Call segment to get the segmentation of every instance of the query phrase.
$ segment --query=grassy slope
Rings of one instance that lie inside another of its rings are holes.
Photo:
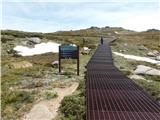
[[[81,49],[83,46],[81,41],[83,37],[77,36],[69,36],[57,35],[59,36],[53,35],[49,36],[41,34],[42,33],[29,33],[17,31],[2,31],[2,79],[1,83],[2,87],[2,117],[4,120],[13,119],[18,119],[23,116],[24,113],[30,110],[34,103],[42,99],[45,99],[49,97],[45,95],[45,91],[52,90],[52,88],[54,92],[54,87],[65,87],[69,85],[72,81],[76,81],[78,82],[83,81],[84,75],[84,67],[89,59],[90,55],[81,55],[80,58],[80,76],[77,76],[75,70],[76,72],[76,64],[75,60],[63,60],[62,69],[62,74],[60,78],[61,79],[59,82],[59,78],[57,75],[57,68],[52,68],[50,64],[53,61],[58,59],[58,55],[50,53],[41,55],[37,55],[30,57],[14,57],[12,53],[8,53],[14,46],[22,44],[21,43],[21,42],[26,40],[25,36],[26,37],[39,37],[40,34],[40,36],[44,42],[50,41],[54,41],[60,43],[73,43],[79,45]],[[7,65],[10,63],[19,61],[23,61],[24,60],[28,61],[32,63],[34,67],[29,68],[15,69],[10,69]],[[86,40],[85,45],[94,48],[93,52],[97,45],[96,41],[97,39],[98,38],[90,37],[85,37]],[[46,80],[48,79],[52,79],[54,80],[49,83],[47,87],[46,85]],[[49,93],[50,96],[55,96],[55,93],[53,92],[53,95]],[[93,38],[93,42],[87,42],[91,40],[92,40]]]
[[[120,52],[120,50],[124,50],[124,54],[130,54],[140,56],[147,56],[147,54],[149,51],[156,50],[160,51],[160,33],[158,32],[143,32],[141,33],[135,33],[123,35],[123,34],[118,36],[120,37],[113,43],[112,44],[112,50],[118,52]],[[136,83],[143,87],[145,91],[146,91],[151,95],[158,101],[160,101],[160,77],[153,76],[149,76],[145,75],[144,77],[146,80],[138,80],[134,80]],[[113,54],[113,56],[115,64],[123,73],[127,75],[131,75],[134,70],[135,70],[136,66],[141,64],[144,65],[159,69],[158,68],[158,66],[149,63],[143,62],[141,62],[130,60],[125,59],[122,57],[117,56]],[[145,46],[148,50],[140,50],[141,46]],[[153,82],[148,82],[147,80],[150,80]]]
[[[112,49],[115,51],[124,50],[125,47],[125,49],[124,53],[136,55],[146,56],[147,52],[152,50],[156,50],[160,51],[160,32],[142,32],[140,33],[136,33],[126,34],[122,34],[118,35],[118,37],[117,41],[112,44],[113,45]],[[147,50],[143,50],[139,49],[143,46],[145,47],[149,49]]]

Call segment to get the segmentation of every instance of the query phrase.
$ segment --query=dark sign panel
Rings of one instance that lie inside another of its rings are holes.
[[[60,57],[63,59],[77,59],[78,53],[78,48],[74,46],[67,45],[63,45],[61,46],[60,47]]]
[[[63,46],[59,46],[59,73],[61,73],[61,59],[77,59],[77,75],[79,75],[79,49],[78,45],[77,47],[69,45],[61,45]]]

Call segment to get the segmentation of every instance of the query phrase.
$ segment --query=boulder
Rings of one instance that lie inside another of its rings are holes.
[[[25,46],[29,45],[28,44],[28,41],[22,41],[21,44]]]
[[[155,59],[159,61],[160,61],[160,55],[158,55],[158,57],[157,55]]]
[[[41,43],[41,39],[37,37],[30,37],[32,38],[28,38],[29,42],[33,43],[34,44],[40,44]]]
[[[139,47],[139,50],[148,50],[148,48],[146,48],[146,47],[142,45],[142,46]]]
[[[122,53],[126,52],[126,50],[119,50],[119,52],[123,52]]]
[[[87,47],[83,47],[84,50],[89,50],[89,48]]]
[[[82,53],[83,55],[87,55],[90,54],[91,51],[92,50],[87,47],[83,47]]]
[[[153,50],[153,51],[146,54],[151,57],[155,57],[160,53],[156,50]]]
[[[58,68],[59,64],[59,61],[55,61],[51,63],[54,68]]]
[[[155,75],[160,76],[160,70],[156,69],[146,66],[142,65],[138,65],[135,71],[133,72],[136,74],[149,75]]]
[[[140,80],[144,80],[146,79],[139,75],[130,75],[129,78],[132,79]]]
[[[32,65],[33,64],[27,61],[23,61],[19,62],[13,62],[8,65],[9,67],[9,68],[13,69],[14,68],[15,69],[26,68],[34,66]]]

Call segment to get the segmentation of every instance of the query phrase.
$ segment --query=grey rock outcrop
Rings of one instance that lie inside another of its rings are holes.
[[[30,42],[34,44],[40,44],[41,43],[41,39],[37,37],[30,37],[32,38],[27,38],[29,41]]]
[[[160,61],[160,55],[156,56],[156,58],[155,59]]]
[[[141,77],[143,76],[137,75],[130,75],[129,78],[139,80],[145,80],[145,78]]]
[[[149,75],[155,75],[160,76],[160,70],[146,66],[142,65],[138,65],[135,71],[134,72],[135,74],[139,74],[146,75],[144,74]]]
[[[160,53],[156,50],[154,50],[152,51],[147,53],[147,56],[154,57],[155,57]]]

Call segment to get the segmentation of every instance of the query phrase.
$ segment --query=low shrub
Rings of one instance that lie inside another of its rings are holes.
[[[58,97],[58,94],[55,92],[45,92],[45,99],[49,100],[54,98]]]
[[[65,117],[71,120],[84,120],[85,118],[85,98],[83,97],[81,97],[77,95],[72,95],[74,96],[69,96],[64,98],[61,103],[60,110],[60,112],[64,114]]]

